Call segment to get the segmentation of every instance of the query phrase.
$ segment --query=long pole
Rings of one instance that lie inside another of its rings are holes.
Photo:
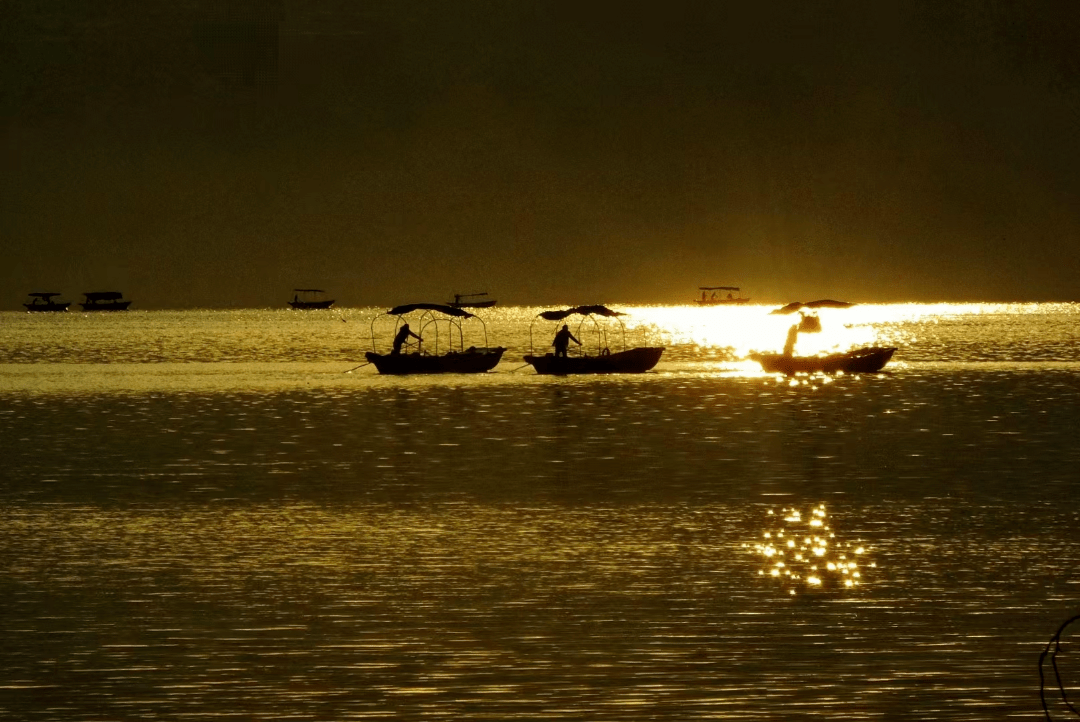
[[[344,372],[342,373],[351,373],[351,372],[363,367],[371,364],[373,362],[366,362]]]

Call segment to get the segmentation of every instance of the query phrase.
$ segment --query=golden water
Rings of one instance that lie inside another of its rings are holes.
[[[242,719],[991,719],[1039,717],[1037,657],[1050,636],[1080,605],[1078,481],[1080,401],[1078,314],[1071,305],[859,307],[822,315],[825,332],[799,342],[832,349],[874,343],[901,347],[887,374],[786,380],[762,374],[740,356],[780,342],[791,319],[768,316],[767,309],[630,308],[626,337],[658,339],[669,348],[655,373],[627,377],[545,378],[520,367],[535,309],[499,309],[486,316],[491,341],[511,348],[496,373],[475,377],[388,378],[356,366],[371,343],[371,309],[346,309],[338,315],[264,311],[196,311],[46,318],[4,313],[0,330],[0,554],[6,569],[0,580],[0,709],[4,718],[37,720]]]

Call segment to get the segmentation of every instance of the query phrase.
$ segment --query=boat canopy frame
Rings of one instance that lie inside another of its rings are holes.
[[[620,317],[628,315],[622,312],[615,311],[602,305],[585,305],[558,310],[541,311],[532,321],[529,331],[531,355],[535,356],[534,327],[538,319],[556,322],[562,321],[571,316],[579,315],[583,318],[577,323],[575,338],[583,335],[581,329],[588,321],[592,322],[597,334],[597,355],[602,355],[605,349],[610,353],[608,341],[608,329],[597,320],[597,316],[613,318],[618,322],[621,330],[622,344],[623,349],[627,349],[626,338],[626,327]],[[581,348],[585,349],[585,343],[581,341]]]
[[[370,323],[373,353],[377,353],[375,329],[376,322],[383,318],[391,316],[395,318],[394,337],[404,322],[406,315],[420,311],[416,335],[423,337],[427,328],[433,328],[435,333],[434,355],[439,356],[440,328],[445,328],[449,338],[447,353],[454,353],[454,332],[457,332],[458,352],[465,352],[464,342],[463,321],[474,318],[481,324],[484,340],[484,348],[488,348],[488,339],[486,323],[477,315],[449,305],[432,303],[413,303],[396,306],[375,316]],[[424,353],[424,341],[417,341],[417,353]]]

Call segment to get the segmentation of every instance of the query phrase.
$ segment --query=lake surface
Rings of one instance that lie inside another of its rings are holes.
[[[0,559],[0,718],[18,720],[238,719],[919,720],[1040,719],[1038,655],[1062,622],[1080,611],[1080,306],[1071,304],[872,306],[822,311],[823,334],[800,336],[799,352],[875,344],[900,347],[882,375],[785,378],[762,374],[744,355],[781,346],[791,320],[761,308],[626,307],[626,343],[667,346],[657,370],[640,376],[537,377],[520,357],[549,345],[555,324],[532,323],[539,308],[495,308],[463,336],[465,344],[508,347],[496,372],[477,376],[386,378],[363,366],[363,351],[387,346],[394,327],[370,308],[303,312],[268,310],[41,314],[0,313]],[[587,347],[622,345],[617,323],[603,337],[591,326],[570,326]],[[1058,658],[1067,683],[1080,685],[1080,653]]]

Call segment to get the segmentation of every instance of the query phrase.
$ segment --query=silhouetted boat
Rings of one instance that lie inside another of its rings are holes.
[[[296,310],[310,310],[329,309],[335,303],[335,299],[329,299],[319,298],[326,292],[320,289],[294,289],[294,299],[289,302],[289,306]]]
[[[699,305],[728,305],[745,304],[749,302],[749,298],[735,296],[734,294],[741,290],[737,287],[730,287],[718,286],[716,287],[698,287],[702,292],[701,298],[694,301]],[[717,292],[728,292],[723,296],[718,296]],[[707,294],[711,291],[711,297]]]
[[[793,302],[770,312],[770,315],[783,315],[790,314],[805,308],[813,309],[826,308],[848,308],[856,304],[853,303],[828,299],[824,299],[805,303],[797,302]]]
[[[822,356],[787,356],[776,353],[752,353],[747,357],[759,363],[764,371],[772,373],[783,373],[789,375],[797,373],[873,373],[881,370],[889,361],[898,348],[892,347],[866,347],[843,353],[838,353]]]
[[[579,315],[583,317],[578,326],[578,334],[582,336],[580,327],[588,320],[593,320],[597,336],[597,351],[595,355],[584,354],[577,356],[556,357],[554,353],[525,355],[524,360],[535,368],[537,374],[552,375],[631,373],[643,373],[653,369],[660,359],[665,348],[644,346],[626,349],[625,327],[619,317],[627,314],[611,310],[601,304],[541,312],[537,317],[550,321],[561,321],[573,315]],[[619,321],[622,330],[624,350],[612,352],[607,343],[607,331],[596,321],[595,316],[614,318]],[[533,330],[530,325],[530,343],[531,347]]]
[[[121,292],[88,292],[83,294],[85,298],[80,304],[84,312],[99,311],[126,311],[132,302],[129,300],[124,300]]]
[[[52,299],[62,294],[53,292],[33,292],[27,295],[34,299],[32,302],[23,304],[28,312],[58,312],[67,311],[72,302],[54,301]]]
[[[495,299],[483,298],[488,295],[487,291],[467,294],[454,294],[454,300],[445,304],[455,308],[487,308],[494,307],[497,303]]]
[[[470,374],[488,372],[497,365],[506,349],[502,347],[487,347],[487,331],[482,319],[472,313],[444,304],[415,303],[398,306],[373,318],[371,323],[373,351],[365,354],[367,361],[375,366],[379,373],[395,375],[422,374],[464,373]],[[411,352],[381,354],[374,350],[376,321],[385,316],[396,316],[394,330],[396,335],[406,315],[420,311],[417,334],[421,337],[434,335],[434,341],[426,341],[433,353],[427,351],[424,340],[417,341],[416,350]],[[462,321],[475,318],[483,326],[484,346],[465,348]],[[445,352],[440,353],[441,334],[445,331],[447,335]],[[457,344],[455,349],[455,332],[457,337]]]

